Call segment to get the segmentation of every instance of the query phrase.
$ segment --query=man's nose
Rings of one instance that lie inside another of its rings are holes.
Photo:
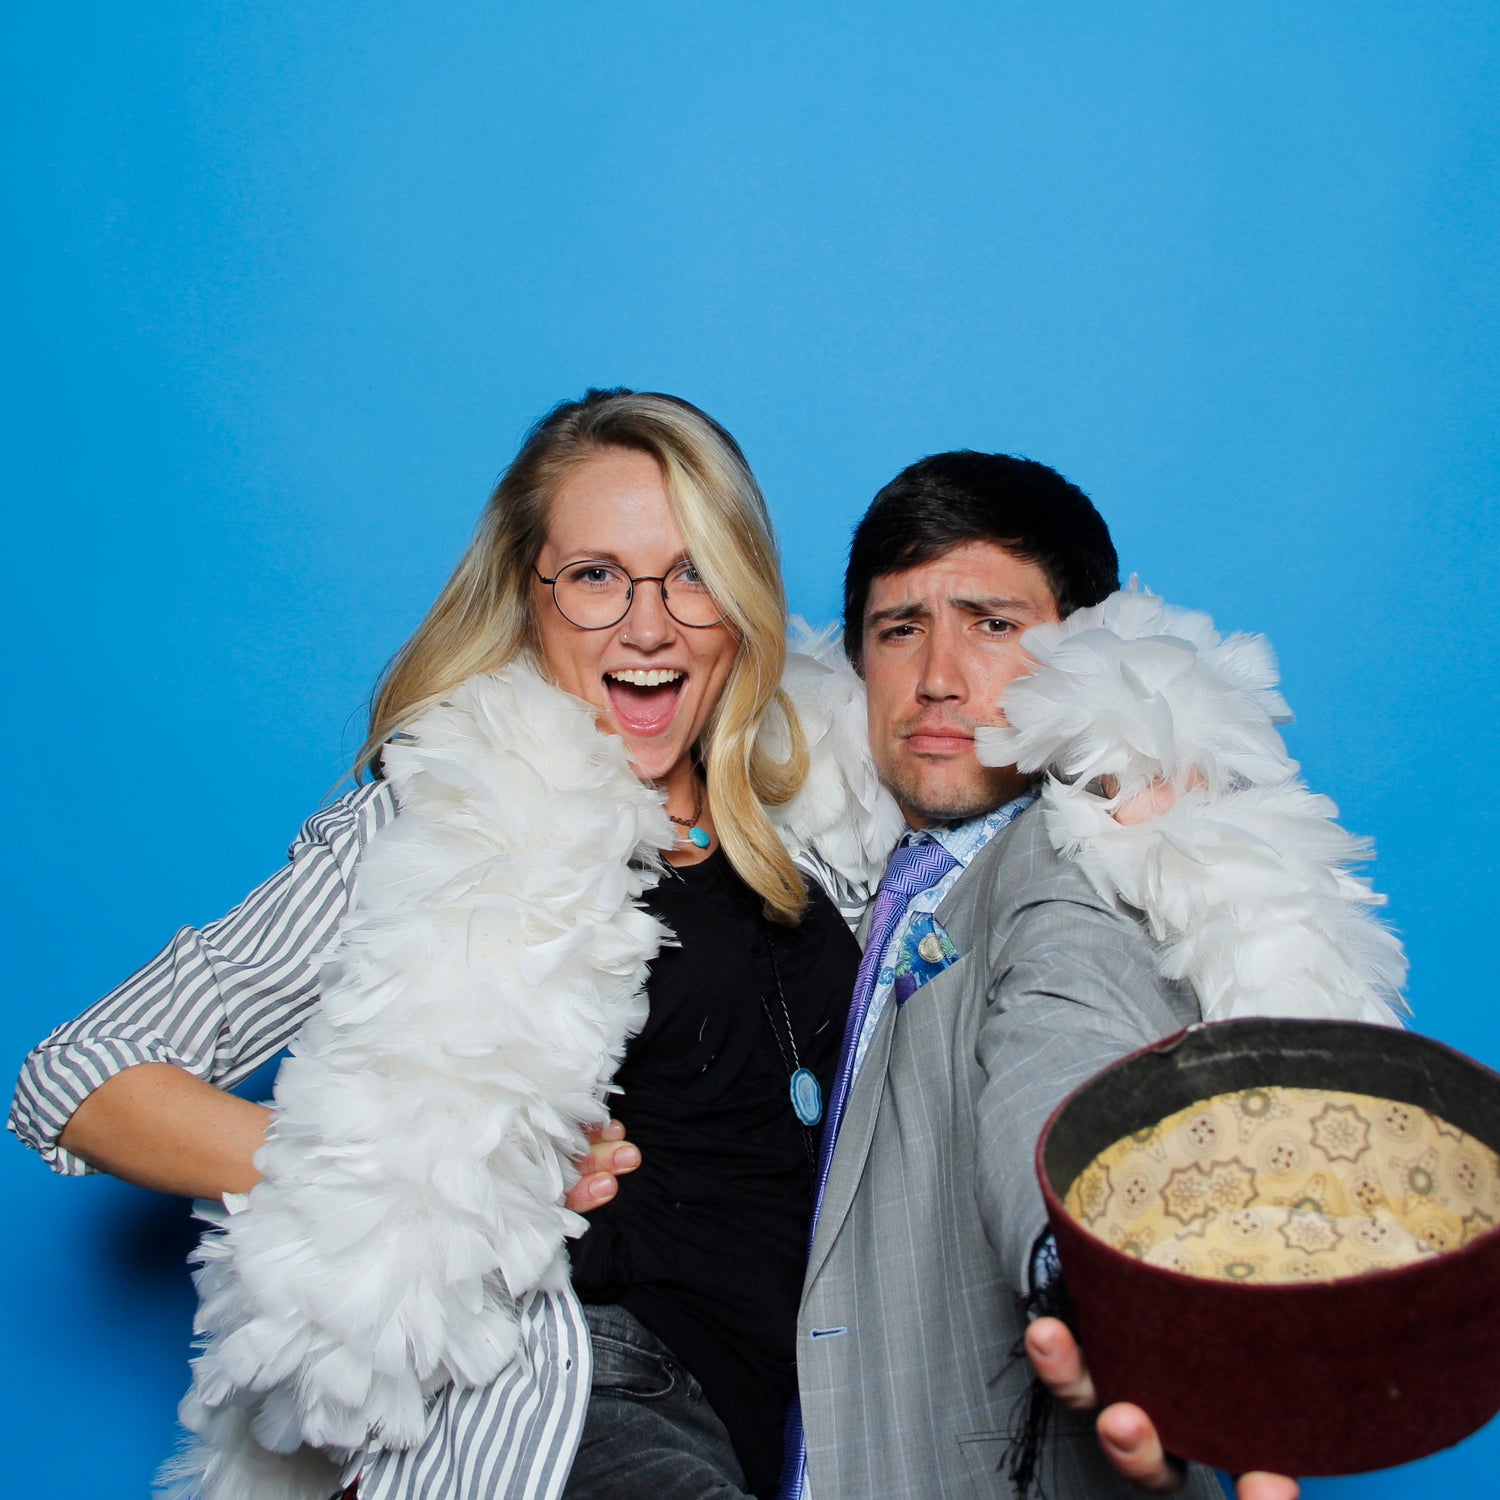
[[[930,631],[925,642],[917,684],[917,695],[925,701],[964,701],[967,697],[967,687],[958,642],[952,631],[940,626]]]

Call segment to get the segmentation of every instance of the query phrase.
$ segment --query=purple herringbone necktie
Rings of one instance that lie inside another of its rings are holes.
[[[913,897],[934,885],[958,863],[940,843],[925,841],[901,846],[893,854],[880,883],[872,911],[868,937],[855,982],[839,1065],[834,1079],[822,1135],[818,1175],[809,1243],[817,1224],[835,1144],[850,1089],[859,1039],[878,982],[883,956]]]
[[[893,854],[880,883],[872,911],[868,938],[856,978],[840,1059],[824,1121],[817,1182],[809,1240],[809,1249],[821,1210],[835,1144],[850,1089],[859,1040],[878,981],[883,956],[913,897],[934,885],[958,863],[940,843],[925,841],[901,846]],[[778,1500],[801,1496],[805,1454],[805,1441],[799,1401],[794,1398],[788,1413],[785,1437],[785,1459]]]

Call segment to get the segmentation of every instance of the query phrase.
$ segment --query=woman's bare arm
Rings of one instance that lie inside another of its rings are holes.
[[[248,1192],[260,1178],[252,1157],[264,1140],[270,1110],[223,1091],[174,1065],[145,1062],[112,1076],[82,1102],[58,1137],[59,1144],[99,1169],[140,1186],[196,1198],[219,1198],[226,1192]],[[591,1149],[576,1163],[583,1175],[566,1196],[567,1207],[584,1213],[615,1196],[615,1178],[634,1169],[641,1158],[617,1121],[590,1133]]]
[[[226,1192],[246,1192],[260,1179],[252,1157],[264,1140],[270,1110],[224,1091],[169,1063],[145,1063],[130,1067],[106,1080],[80,1104],[59,1136],[59,1144],[101,1170],[147,1188],[198,1198],[219,1198]]]

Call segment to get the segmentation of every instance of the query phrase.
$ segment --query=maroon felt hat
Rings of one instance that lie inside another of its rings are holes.
[[[1447,1047],[1409,1032],[1352,1023],[1251,1019],[1199,1025],[1114,1064],[1075,1091],[1054,1113],[1037,1144],[1037,1165],[1080,1340],[1102,1402],[1133,1401],[1149,1412],[1170,1452],[1232,1472],[1256,1469],[1305,1476],[1351,1473],[1408,1462],[1461,1440],[1500,1410],[1500,1090],[1500,1076]]]

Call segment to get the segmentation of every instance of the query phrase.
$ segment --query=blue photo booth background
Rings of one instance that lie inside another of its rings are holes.
[[[780,530],[794,608],[831,620],[849,527],[876,488],[912,458],[955,445],[1019,452],[1052,463],[1092,494],[1112,524],[1126,568],[1161,593],[1274,640],[1298,722],[1287,735],[1308,776],[1380,850],[1374,876],[1409,947],[1416,1026],[1496,1065],[1496,819],[1491,773],[1497,667],[1500,26],[1492,4],[762,4],[256,6],[164,3],[31,11],[12,20],[6,45],[8,398],[8,1000],[1,1023],[8,1062],[147,958],[181,924],[211,920],[261,879],[348,767],[375,674],[413,627],[460,551],[489,486],[533,417],[589,385],[622,383],[684,394],[726,422],[761,476]],[[61,1181],[11,1143],[0,1155],[6,1193],[3,1400],[10,1494],[138,1497],[172,1443],[191,1320],[186,1206],[103,1179]],[[1454,1450],[1404,1470],[1307,1486],[1329,1500],[1486,1494],[1500,1462],[1495,1425]]]

